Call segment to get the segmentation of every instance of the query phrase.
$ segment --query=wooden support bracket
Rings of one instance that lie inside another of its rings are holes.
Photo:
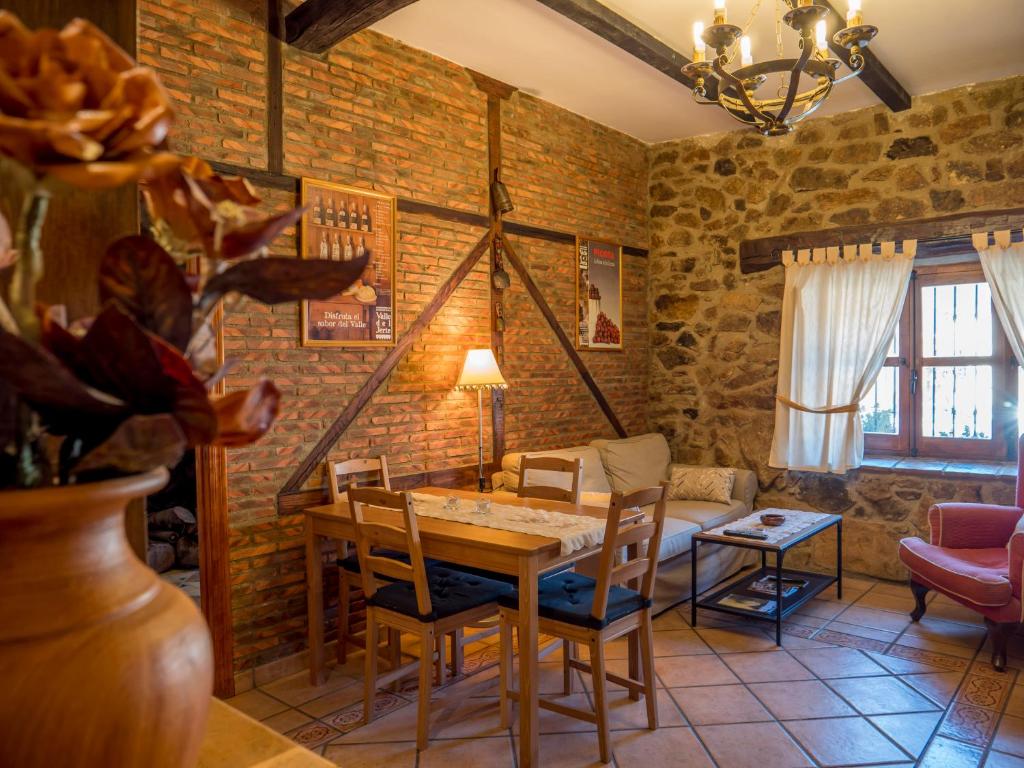
[[[554,333],[603,413],[620,438],[626,437],[627,433],[570,339],[563,328],[524,264],[515,252],[507,239],[503,237],[506,257],[517,273]]]
[[[293,473],[281,489],[279,495],[299,490],[313,472],[327,457],[331,449],[368,403],[373,396],[458,287],[473,269],[490,246],[490,233],[483,236],[457,268],[442,285],[424,310],[388,353],[377,368],[331,425]]]

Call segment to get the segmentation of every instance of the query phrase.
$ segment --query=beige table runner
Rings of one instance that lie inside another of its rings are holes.
[[[431,494],[412,493],[414,512],[418,515],[498,529],[558,539],[561,543],[561,556],[602,543],[605,531],[606,520],[583,515],[572,515],[557,511],[509,505],[491,502],[488,512],[480,512],[476,500],[453,497],[457,503],[449,505],[445,497]]]
[[[770,508],[757,511],[745,517],[707,531],[706,533],[723,537],[726,529],[754,529],[764,533],[769,537],[762,543],[774,544],[812,526],[829,515],[826,514],[786,509]],[[766,513],[776,513],[785,515],[786,519],[781,526],[768,526],[760,523],[760,516]]]

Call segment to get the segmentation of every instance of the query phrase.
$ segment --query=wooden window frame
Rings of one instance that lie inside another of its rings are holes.
[[[1001,461],[1015,458],[1017,421],[1015,404],[1017,397],[1017,365],[1000,323],[993,310],[993,355],[986,357],[931,358],[922,354],[921,291],[924,287],[985,282],[979,262],[973,261],[915,268],[897,331],[899,335],[898,356],[885,359],[885,367],[898,367],[898,432],[894,435],[865,433],[865,452],[874,455]],[[923,398],[921,390],[916,384],[923,379],[923,368],[943,365],[993,365],[993,411],[992,438],[988,440],[928,437],[922,435],[923,415]]]

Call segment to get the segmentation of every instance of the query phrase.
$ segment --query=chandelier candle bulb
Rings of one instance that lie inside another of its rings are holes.
[[[853,27],[860,26],[863,22],[861,5],[861,0],[848,0],[847,25],[849,27]]]
[[[699,62],[704,60],[706,43],[703,41],[704,27],[704,22],[698,21],[693,24],[693,61]]]
[[[726,23],[727,19],[725,0],[714,0],[714,24],[718,25]]]
[[[816,23],[815,30],[815,34],[816,46],[819,51],[825,51],[827,48],[827,27],[825,19],[821,19]]]
[[[741,62],[742,67],[750,66],[753,62],[751,47],[751,40],[749,36],[743,35],[740,40]]]

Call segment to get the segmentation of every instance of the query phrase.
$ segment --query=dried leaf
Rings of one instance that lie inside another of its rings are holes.
[[[55,350],[67,364],[72,365],[80,378],[93,386],[115,395],[128,403],[133,413],[142,414],[170,413],[176,418],[191,445],[208,443],[216,433],[216,421],[203,384],[194,374],[186,359],[173,347],[155,335],[147,332],[117,305],[110,302],[94,320],[83,340],[71,352]]]
[[[235,259],[255,253],[268,245],[290,226],[297,222],[305,211],[305,208],[296,208],[282,214],[268,218],[255,221],[227,230],[223,235],[221,241],[220,256],[225,259]]]
[[[280,392],[272,382],[263,378],[260,383],[248,390],[232,393],[213,402],[213,406],[217,417],[217,436],[213,444],[220,446],[233,447],[246,445],[256,441],[270,429],[279,412]]]
[[[34,345],[15,335],[0,331],[0,379],[24,400],[38,409],[45,415],[55,412],[68,415],[103,417],[116,417],[126,413],[125,403],[116,398],[82,382],[49,351]]]
[[[341,293],[363,274],[368,258],[350,261],[303,260],[292,258],[269,257],[246,261],[235,265],[210,279],[205,286],[202,304],[208,306],[229,292],[233,291],[244,294],[267,304],[273,304],[304,299],[328,299]]]
[[[0,269],[4,269],[12,265],[17,260],[17,253],[13,248],[13,244],[12,233],[9,224],[4,216],[0,212]]]
[[[119,239],[109,246],[100,264],[99,281],[101,303],[113,301],[134,317],[137,323],[184,352],[191,335],[192,300],[184,273],[162,247],[148,238],[137,235]]]
[[[102,443],[83,457],[72,470],[77,473],[105,469],[113,469],[126,473],[144,472],[160,466],[172,467],[180,461],[187,447],[187,441],[176,419],[168,414],[136,415],[126,420]]]

